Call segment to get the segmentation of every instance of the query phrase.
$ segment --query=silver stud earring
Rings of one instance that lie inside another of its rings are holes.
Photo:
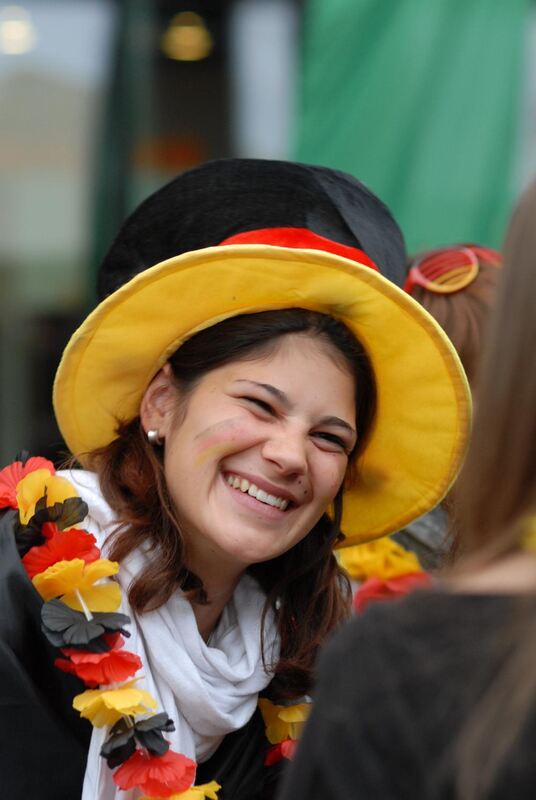
[[[163,438],[161,438],[157,429],[149,429],[147,432],[147,438],[150,444],[154,446],[161,446],[163,443]]]

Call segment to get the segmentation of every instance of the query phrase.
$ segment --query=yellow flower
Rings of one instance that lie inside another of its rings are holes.
[[[110,581],[103,584],[93,585],[101,579],[116,574],[119,568],[119,564],[105,559],[100,559],[88,564],[81,559],[74,559],[67,561],[60,561],[48,567],[45,571],[34,576],[33,583],[35,587],[45,601],[55,598],[60,597],[65,604],[76,610],[84,610],[77,596],[77,592],[81,594],[86,605],[90,611],[114,612],[119,608],[121,601],[121,589],[117,583]]]
[[[341,549],[338,553],[339,563],[354,580],[364,581],[371,577],[376,577],[382,580],[386,580],[406,574],[422,571],[422,567],[416,554],[407,550],[389,537],[385,536],[374,541]]]
[[[299,739],[305,722],[310,712],[311,707],[311,703],[304,703],[287,706],[277,705],[265,698],[261,698],[258,702],[266,727],[266,736],[271,744],[277,744],[289,738],[295,740]]]
[[[46,504],[48,508],[57,503],[63,503],[66,499],[79,496],[70,482],[63,478],[52,475],[48,469],[38,469],[25,476],[18,484],[16,496],[21,524],[27,524],[34,515],[37,502],[46,495]]]
[[[150,797],[146,796],[139,799],[141,800],[204,800],[204,798],[208,798],[210,800],[218,800],[217,792],[222,787],[215,781],[211,781],[210,783],[191,787],[191,788],[182,793],[174,794],[167,798]]]
[[[134,679],[117,689],[96,689],[88,690],[76,696],[73,701],[73,706],[83,718],[89,719],[95,727],[113,726],[122,716],[133,716],[147,713],[148,709],[153,710],[157,707],[157,702],[149,692],[134,687],[138,679]]]

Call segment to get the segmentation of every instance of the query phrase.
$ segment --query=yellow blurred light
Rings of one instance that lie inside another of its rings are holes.
[[[206,58],[211,52],[213,45],[213,39],[202,17],[193,12],[180,12],[173,17],[162,37],[161,48],[165,55],[171,59],[183,61],[197,61]]]
[[[34,48],[36,41],[36,33],[29,13],[23,8],[19,6],[5,6],[0,11],[0,53],[12,55],[18,55],[26,53]]]

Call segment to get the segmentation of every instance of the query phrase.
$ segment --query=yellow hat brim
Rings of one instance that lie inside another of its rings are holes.
[[[129,421],[138,415],[141,399],[149,383],[170,356],[186,339],[228,317],[265,310],[300,307],[322,312],[341,320],[352,330],[368,352],[377,381],[377,416],[370,439],[358,462],[358,480],[345,490],[343,524],[346,546],[367,541],[396,530],[435,506],[445,495],[456,476],[466,445],[470,421],[470,396],[466,378],[454,348],[435,320],[414,299],[369,267],[325,252],[260,245],[228,245],[190,252],[165,261],[142,272],[102,302],[73,335],[59,364],[54,387],[54,407],[59,427],[69,448],[84,465],[90,452],[114,440],[118,421]]]

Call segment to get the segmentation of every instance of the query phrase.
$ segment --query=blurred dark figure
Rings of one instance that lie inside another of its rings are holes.
[[[392,800],[533,800],[536,783],[536,429],[536,183],[520,200],[507,234],[505,263],[481,370],[473,440],[457,491],[457,511],[461,524],[457,564],[434,590],[417,592],[395,605],[376,604],[338,633],[323,655],[314,708],[280,800],[327,800],[343,798]]]

